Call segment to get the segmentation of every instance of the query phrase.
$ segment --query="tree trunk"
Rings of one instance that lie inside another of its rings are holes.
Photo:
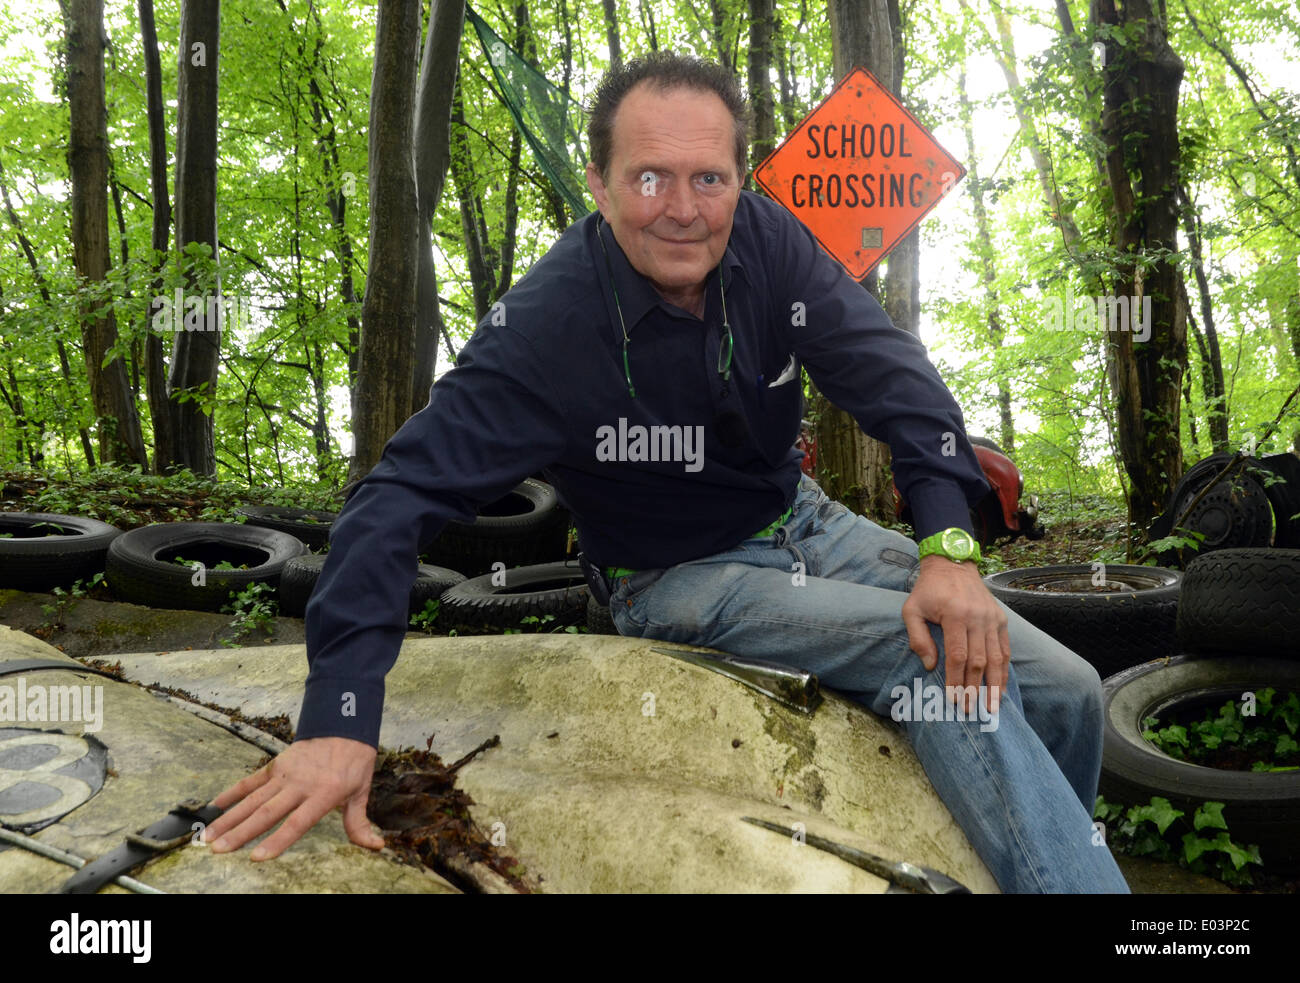
[[[147,295],[152,299],[161,296],[163,284],[162,274],[170,237],[171,209],[167,178],[167,156],[164,108],[162,96],[160,60],[152,0],[138,0],[145,71],[149,141],[149,156],[153,214],[151,246],[155,252],[154,275]],[[165,355],[166,348],[163,332],[148,330],[145,343],[145,384],[154,437],[154,471],[160,475],[170,469],[175,455],[174,437],[171,427],[172,420],[167,395]]]
[[[751,168],[756,166],[772,153],[776,146],[774,106],[770,76],[772,64],[775,17],[775,0],[749,0],[748,86],[750,103],[753,108],[753,124],[751,136]]]
[[[412,373],[411,413],[419,412],[427,402],[436,363],[438,339],[445,330],[438,303],[436,273],[433,256],[431,224],[441,196],[450,159],[450,119],[464,15],[464,0],[432,0],[415,105],[414,137],[419,217],[417,308],[415,351]]]
[[[1179,193],[1183,226],[1192,256],[1194,273],[1199,295],[1206,349],[1203,355],[1208,361],[1204,377],[1207,419],[1213,451],[1217,453],[1228,450],[1228,426],[1229,414],[1218,334],[1214,319],[1210,290],[1204,268],[1198,217],[1187,187],[1180,187]]]
[[[914,228],[893,249],[886,260],[883,290],[883,307],[896,326],[919,338],[920,329],[919,266],[919,228]],[[892,52],[892,81],[887,88],[901,102],[905,50],[903,42],[901,17],[897,0],[887,0]]]
[[[996,288],[995,250],[992,241],[992,232],[985,201],[985,189],[980,178],[973,127],[973,114],[966,83],[966,76],[964,68],[959,74],[958,94],[961,119],[967,146],[967,191],[971,196],[976,225],[977,247],[985,298],[988,337],[994,352],[1001,348],[1005,335],[1005,328],[1001,321],[999,299]],[[999,444],[1008,455],[1014,452],[1015,439],[1014,423],[1011,413],[1011,396],[1005,375],[1000,370],[995,373],[1000,420]]]
[[[470,277],[476,320],[481,320],[488,312],[496,279],[488,265],[486,236],[483,230],[481,201],[475,190],[475,180],[464,115],[462,87],[458,80],[453,97],[451,138],[452,148],[450,166],[457,192],[465,241],[466,263]]]
[[[75,269],[79,281],[84,285],[105,284],[110,264],[107,207],[107,145],[103,63],[104,41],[102,0],[70,0],[67,9],[67,81],[71,128],[68,158],[71,183],[71,227]],[[125,364],[119,354],[106,365],[102,363],[119,338],[111,305],[104,314],[95,313],[108,299],[84,299],[79,305],[88,379],[97,419],[101,463],[112,461],[135,463],[147,470],[148,464],[135,405],[130,393]]]
[[[219,41],[219,0],[182,0],[178,68],[178,130],[176,172],[176,241],[179,252],[193,242],[208,246],[214,263],[219,258],[216,210],[216,177]],[[190,276],[185,293],[187,308],[194,297],[201,297],[206,316],[201,319],[205,330],[183,330],[175,334],[168,384],[175,452],[170,464],[174,469],[187,468],[197,475],[215,475],[214,434],[211,402],[215,399],[221,337],[219,283],[210,285]],[[173,316],[182,319],[187,312],[173,312]]]
[[[610,68],[619,69],[622,65],[622,56],[617,14],[615,0],[603,0],[603,8],[610,59]]]
[[[1177,252],[1179,157],[1176,105],[1184,65],[1168,43],[1164,22],[1149,0],[1097,0],[1100,23],[1135,39],[1123,46],[1107,37],[1102,132],[1113,204],[1112,238],[1120,269],[1113,296],[1151,301],[1150,338],[1138,343],[1135,330],[1116,330],[1108,347],[1108,370],[1114,395],[1119,449],[1129,480],[1129,521],[1144,530],[1161,510],[1166,496],[1182,474],[1179,401],[1187,358],[1186,320],[1179,269],[1171,259]]]
[[[848,412],[831,404],[818,394],[817,407],[818,480],[829,497],[842,502],[856,512],[880,522],[893,520],[894,507],[889,446],[865,435]],[[833,54],[833,70],[837,79],[842,78],[858,64],[873,74],[885,89],[895,89],[893,39],[887,0],[828,0]],[[866,288],[880,300],[875,276],[868,278]]]
[[[347,198],[355,192],[355,176],[342,171],[334,121],[317,77],[324,31],[319,16],[319,12],[314,6],[311,13],[316,24],[317,39],[313,53],[315,57],[308,83],[313,125],[316,132],[326,184],[325,200],[334,234],[334,246],[340,269],[340,296],[346,308],[347,343],[339,346],[348,359],[348,384],[350,393],[355,390],[358,352],[360,340],[360,319],[356,312],[357,298],[352,272],[355,264],[354,252],[346,221]]]
[[[419,244],[419,219],[414,152],[414,111],[417,59],[420,40],[420,3],[416,0],[379,0],[369,122],[370,223],[369,228],[370,257],[362,313],[362,330],[353,422],[354,452],[349,476],[352,481],[365,476],[380,459],[385,443],[409,416],[416,323],[417,251]]]

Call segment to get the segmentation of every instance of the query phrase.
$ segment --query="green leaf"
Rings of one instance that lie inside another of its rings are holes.
[[[1168,826],[1176,819],[1185,815],[1184,811],[1173,808],[1169,801],[1162,797],[1152,797],[1150,804],[1143,806],[1136,806],[1129,810],[1128,817],[1136,822],[1147,821],[1154,823],[1159,833],[1163,835]]]
[[[1198,831],[1204,828],[1211,828],[1224,830],[1228,829],[1227,823],[1222,814],[1224,803],[1212,801],[1204,803],[1196,809],[1193,819],[1193,828]]]

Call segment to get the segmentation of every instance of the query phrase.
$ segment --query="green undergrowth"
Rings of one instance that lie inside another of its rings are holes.
[[[334,489],[326,486],[298,485],[283,488],[251,487],[196,476],[187,470],[164,476],[142,474],[138,468],[108,465],[87,472],[59,473],[55,472],[13,471],[0,472],[0,486],[3,490],[4,509],[82,516],[101,520],[124,529],[165,521],[201,521],[238,522],[234,509],[249,505],[281,506],[337,512],[340,504]]]
[[[1254,885],[1253,868],[1263,868],[1263,863],[1258,846],[1239,844],[1232,839],[1223,813],[1224,803],[1211,801],[1201,804],[1190,817],[1163,797],[1153,796],[1147,804],[1129,806],[1110,802],[1098,795],[1094,811],[1095,833],[1115,853],[1173,863],[1193,872],[1215,878],[1233,887],[1248,888]]]

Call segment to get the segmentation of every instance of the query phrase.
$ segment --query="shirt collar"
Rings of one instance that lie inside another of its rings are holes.
[[[663,299],[646,277],[633,268],[614,236],[610,227],[596,212],[596,234],[602,238],[609,257],[609,269],[605,267],[600,243],[595,243],[596,261],[600,269],[600,281],[607,278],[610,269],[613,273],[613,284],[628,332],[652,309],[658,307],[672,316],[681,316],[680,310]],[[736,270],[749,282],[748,276],[729,239],[721,264],[724,275],[724,290],[731,291]],[[711,270],[705,282],[706,300],[709,291],[714,290],[719,271]],[[739,221],[739,207],[734,222]],[[733,223],[733,238],[736,229]]]

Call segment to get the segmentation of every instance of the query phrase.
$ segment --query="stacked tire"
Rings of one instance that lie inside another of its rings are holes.
[[[1259,548],[1221,549],[1195,559],[1186,570],[1176,619],[1181,655],[1168,660],[1131,667],[1103,681],[1104,737],[1100,792],[1109,799],[1139,805],[1161,795],[1189,815],[1204,801],[1222,801],[1230,835],[1236,844],[1258,844],[1267,871],[1285,874],[1300,872],[1300,769],[1268,772],[1238,771],[1207,767],[1169,757],[1142,736],[1147,717],[1166,719],[1179,711],[1216,707],[1271,686],[1280,695],[1300,691],[1300,550]]]
[[[79,580],[87,580],[104,571],[110,544],[123,533],[120,529],[95,519],[57,514],[28,512],[0,512],[0,588],[37,592],[68,586]]]
[[[1143,566],[1101,563],[1092,565],[1059,565],[1009,570],[987,576],[985,581],[994,597],[1093,665],[1103,678],[1134,665],[1177,653],[1176,621],[1183,574],[1176,570]]]
[[[306,608],[327,559],[324,554],[307,554],[287,560],[281,574],[278,593],[281,615],[300,618],[305,616]],[[414,615],[422,611],[427,601],[438,600],[446,590],[467,578],[455,571],[420,563],[409,597],[409,614]]]

